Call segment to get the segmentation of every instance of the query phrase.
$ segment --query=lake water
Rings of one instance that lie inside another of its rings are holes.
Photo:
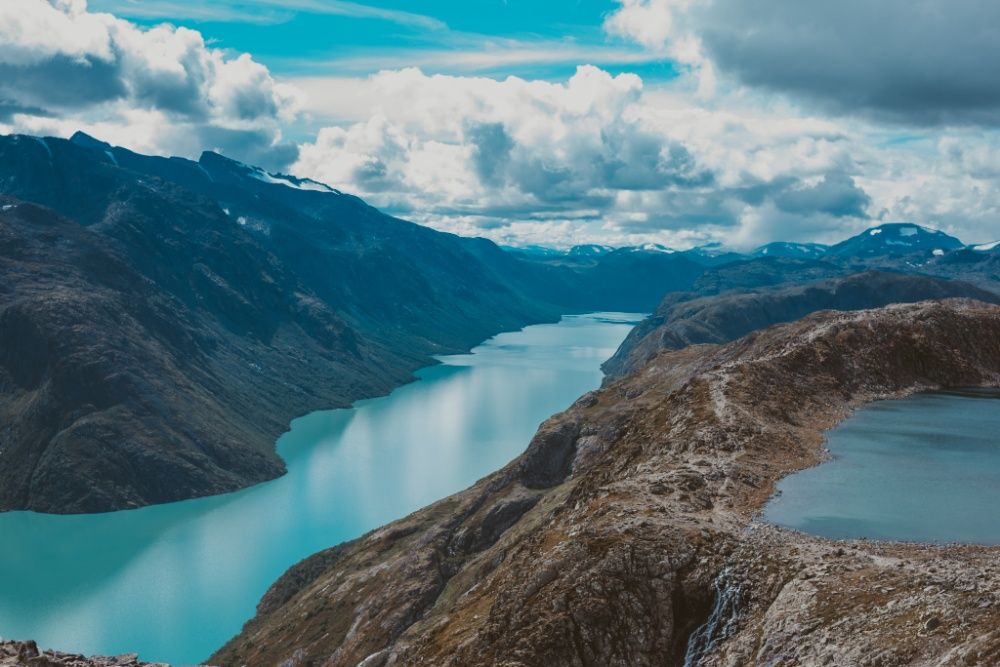
[[[227,495],[100,515],[53,516],[22,512],[0,514],[0,637],[38,640],[40,645],[66,651],[105,654],[138,651],[143,659],[189,665],[202,660],[238,632],[269,585],[291,565],[310,554],[356,536],[466,487],[522,452],[540,423],[601,383],[600,364],[611,355],[640,316],[608,313],[565,317],[559,324],[539,325],[495,337],[468,354],[441,358],[443,363],[417,372],[419,379],[385,397],[360,402],[354,409],[318,412],[296,420],[277,446],[289,465],[286,477]]]
[[[974,389],[917,394],[903,399],[877,402],[865,407],[827,434],[832,460],[779,481],[776,496],[766,505],[764,516],[770,522],[820,536],[837,539],[864,538],[906,541],[1000,544],[1000,391]]]

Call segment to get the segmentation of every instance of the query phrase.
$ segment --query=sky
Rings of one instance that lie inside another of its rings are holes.
[[[741,250],[775,240],[832,242],[882,222],[906,220],[945,230],[971,243],[1000,239],[1000,4],[992,0],[840,0],[834,4],[791,0],[446,0],[0,0],[0,131],[69,137],[76,129],[140,152],[197,158],[204,149],[355,193],[391,214],[436,228],[513,245],[633,244],[655,242],[681,248],[716,242]]]

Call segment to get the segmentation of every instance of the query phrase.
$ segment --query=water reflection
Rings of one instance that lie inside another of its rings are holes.
[[[108,654],[138,650],[144,659],[189,664],[203,659],[241,628],[265,590],[287,567],[311,553],[353,537],[462,488],[502,465],[523,450],[539,423],[600,383],[599,364],[611,355],[637,318],[603,314],[565,318],[558,325],[542,325],[498,336],[469,354],[444,358],[442,364],[419,371],[420,381],[397,389],[392,395],[359,403],[354,409],[318,412],[296,420],[277,445],[290,470],[283,478],[232,494],[110,514],[65,516],[14,513],[0,515],[0,636],[36,639],[42,644],[63,650]]]
[[[980,388],[920,394],[900,400],[877,402],[862,409],[829,433],[828,444],[833,460],[785,478],[778,485],[779,494],[765,507],[765,519],[774,523],[829,538],[842,539],[859,537],[907,541],[1000,544],[1000,523],[995,516],[1000,479],[1000,392]]]

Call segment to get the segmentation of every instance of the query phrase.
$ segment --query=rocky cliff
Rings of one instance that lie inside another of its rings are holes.
[[[754,519],[780,477],[821,460],[823,433],[862,403],[937,386],[1000,385],[1000,307],[973,301],[951,299],[852,312],[822,312],[721,345],[699,345],[661,353],[636,372],[582,399],[544,424],[522,457],[468,489],[356,540],[318,554],[290,569],[261,600],[256,617],[210,661],[224,665],[501,665],[505,666],[804,665],[998,664],[1000,650],[1000,549],[827,541],[762,525]]]

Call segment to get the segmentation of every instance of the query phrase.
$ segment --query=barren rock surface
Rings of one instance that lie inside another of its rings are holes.
[[[159,663],[148,663],[139,661],[135,654],[127,654],[110,657],[87,657],[82,655],[42,650],[32,641],[5,641],[0,638],[0,666],[5,667],[167,667]]]
[[[825,541],[761,524],[754,519],[780,477],[820,461],[824,432],[862,403],[928,388],[1000,384],[1000,307],[953,299],[848,313],[823,312],[722,345],[699,345],[657,355],[640,371],[580,399],[572,408],[545,423],[523,456],[466,490],[356,540],[314,556],[291,569],[264,597],[253,620],[210,661],[222,665],[365,665],[639,666],[646,665],[990,665],[1000,659],[1000,548]]]

